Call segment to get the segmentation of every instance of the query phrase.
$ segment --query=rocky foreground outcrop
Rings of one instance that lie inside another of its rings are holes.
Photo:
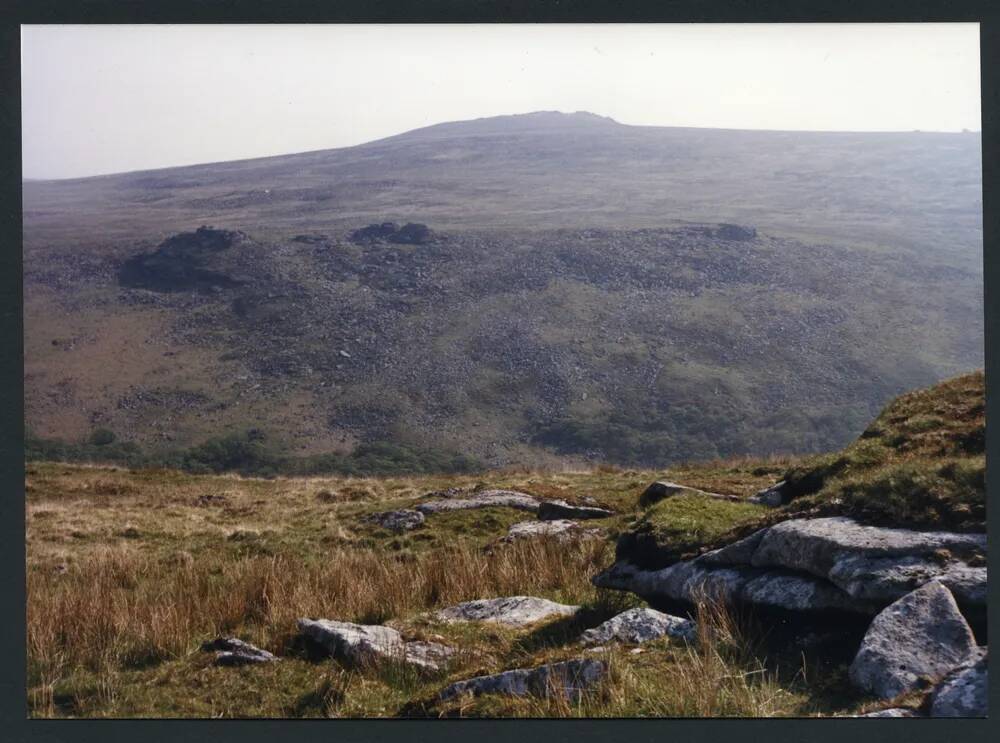
[[[793,612],[825,613],[834,610],[873,617],[849,669],[849,678],[861,691],[886,700],[913,692],[929,692],[931,716],[982,716],[986,715],[987,648],[978,646],[966,613],[981,614],[987,599],[986,535],[938,531],[926,532],[863,525],[843,516],[780,522],[723,547],[658,570],[646,570],[622,559],[592,579],[596,586],[631,591],[652,602],[671,600],[692,604],[706,599]],[[893,707],[867,716],[915,716],[916,711]]]
[[[796,611],[840,610],[871,615],[932,579],[950,588],[960,605],[982,609],[986,601],[987,571],[983,562],[986,549],[986,535],[915,531],[861,525],[846,517],[825,518],[789,520],[761,530],[741,540],[693,559],[656,570],[643,570],[623,559],[593,578],[596,586],[631,591],[649,600],[666,599],[690,602],[711,598]]]

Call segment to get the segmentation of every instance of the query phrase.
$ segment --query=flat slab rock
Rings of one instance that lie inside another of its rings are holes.
[[[868,602],[856,600],[830,583],[811,576],[788,571],[764,570],[750,567],[718,565],[702,558],[675,564],[659,570],[643,570],[626,561],[617,562],[591,579],[596,587],[630,591],[650,601],[666,599],[694,603],[708,599],[732,603],[744,602],[767,608],[795,611],[821,611],[836,610],[872,615],[879,607]]]
[[[741,568],[752,567],[770,571],[776,568],[796,574],[814,576],[844,592],[862,611],[867,607],[881,608],[932,580],[938,580],[950,589],[962,605],[985,606],[987,591],[987,567],[969,565],[958,556],[986,551],[986,539],[984,534],[961,534],[946,532],[920,532],[862,525],[845,517],[826,518],[789,520],[759,531],[743,539],[698,557],[701,564]]]
[[[955,555],[986,552],[986,535],[945,532],[924,532],[862,525],[845,517],[783,521],[762,531],[748,563],[756,567],[781,567],[804,572],[827,579],[853,597],[889,603],[933,579],[939,580],[951,589],[962,603],[986,605],[987,570],[985,566],[971,566]]]
[[[972,631],[948,589],[938,581],[932,581],[891,604],[873,620],[849,669],[850,680],[859,688],[886,699],[920,688],[928,680],[938,679],[975,656],[977,649]]]
[[[582,633],[580,641],[582,645],[595,645],[599,646],[614,642],[633,644],[639,644],[667,636],[682,639],[686,641],[693,641],[697,633],[697,627],[694,621],[671,615],[647,608],[634,608],[617,615],[595,628],[589,629]]]
[[[445,511],[474,509],[490,507],[507,507],[537,513],[539,506],[539,500],[533,496],[516,491],[502,490],[486,490],[476,492],[464,497],[447,497],[422,503],[415,506],[416,510],[424,514],[431,514]]]
[[[422,525],[425,521],[425,515],[419,511],[411,509],[402,509],[372,514],[364,519],[383,528],[398,533],[414,529]]]
[[[920,716],[914,710],[906,708],[890,708],[888,709],[880,710],[862,715],[857,716],[864,718],[912,718]]]
[[[237,638],[231,637],[220,637],[202,644],[201,650],[207,652],[215,651],[215,665],[222,666],[240,666],[275,662],[281,660],[271,653]]]
[[[300,619],[297,624],[302,634],[323,647],[334,657],[354,665],[366,665],[387,660],[394,660],[414,666],[422,670],[433,671],[439,670],[456,651],[452,648],[443,644],[424,642],[406,642],[398,631],[382,625],[363,625],[324,619]]]
[[[681,495],[690,494],[708,497],[721,500],[734,501],[741,501],[745,499],[736,496],[714,493],[664,480],[651,483],[640,496],[640,503],[644,505],[650,505],[664,499]]]
[[[440,610],[434,614],[437,619],[448,622],[477,621],[493,622],[513,627],[523,627],[551,617],[560,616],[571,616],[579,610],[578,606],[560,604],[546,599],[526,596],[515,596],[500,598],[473,600]]]
[[[562,519],[549,521],[525,521],[514,524],[509,527],[505,541],[512,541],[523,538],[540,537],[554,537],[560,539],[569,539],[585,537],[600,537],[604,533],[599,529],[590,529],[584,528],[576,521]]]
[[[574,506],[563,500],[549,500],[540,503],[537,514],[539,519],[547,521],[569,519],[582,520],[607,518],[615,514],[612,510],[593,506]]]
[[[594,687],[607,673],[607,664],[601,660],[591,659],[575,659],[567,661],[549,664],[529,669],[515,669],[496,674],[476,677],[453,683],[440,692],[439,699],[446,700],[464,694],[480,695],[485,694],[500,694],[518,696],[532,695],[545,697],[555,694],[577,701],[585,690]]]
[[[932,693],[931,702],[931,717],[986,717],[988,712],[988,654],[986,648],[979,648],[973,660],[958,667],[945,676]]]

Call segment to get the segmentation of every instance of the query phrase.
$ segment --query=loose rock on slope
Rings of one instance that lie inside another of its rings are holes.
[[[934,679],[942,676],[972,657],[977,649],[972,631],[947,588],[937,581],[933,581],[891,604],[873,620],[850,667],[849,676],[855,685],[882,698],[889,698],[920,688],[923,679]]]
[[[574,701],[579,699],[583,691],[596,685],[607,673],[607,666],[603,661],[591,659],[575,659],[567,661],[543,665],[532,669],[515,669],[496,674],[476,677],[456,682],[446,687],[439,695],[443,701],[465,693],[470,693],[476,696],[489,693],[522,696],[529,694],[538,696],[563,695]]]
[[[448,646],[429,642],[405,642],[398,631],[382,625],[365,625],[322,619],[315,620],[299,619],[298,626],[303,635],[322,646],[334,657],[355,665],[365,665],[384,660],[395,660],[412,665],[422,670],[435,671],[440,669],[454,653],[454,649]]]
[[[659,570],[643,570],[626,561],[620,561],[593,577],[592,582],[595,586],[630,591],[651,602],[664,599],[694,603],[704,600],[719,600],[727,603],[746,602],[769,608],[797,611],[822,611],[835,610],[873,614],[878,609],[869,603],[856,600],[831,584],[808,575],[795,574],[788,571],[768,571],[740,566],[719,566],[703,558],[678,563]]]
[[[666,636],[692,641],[696,635],[696,625],[694,621],[670,615],[648,608],[634,608],[617,615],[595,628],[586,630],[581,636],[581,645],[600,645],[612,642],[639,644]]]
[[[526,626],[553,616],[571,616],[579,610],[579,606],[560,604],[546,599],[526,596],[508,597],[468,601],[438,611],[435,616],[440,620],[449,622],[472,621],[481,621],[494,622],[513,627]]]
[[[667,498],[690,494],[731,501],[743,501],[740,497],[709,492],[667,481],[658,481],[649,485],[641,495],[639,501],[640,506],[647,507]]]
[[[231,637],[221,637],[202,644],[201,649],[207,652],[216,651],[215,664],[221,666],[238,666],[273,662],[281,660],[271,653],[237,638]]]
[[[589,506],[574,506],[562,500],[542,501],[538,508],[538,518],[545,521],[571,519],[600,519],[612,516],[613,512],[604,508]]]
[[[489,490],[479,492],[463,498],[447,498],[429,501],[415,506],[416,510],[426,514],[430,514],[445,511],[474,509],[490,507],[509,507],[534,513],[538,511],[539,501],[532,496],[521,492],[504,490]]]
[[[381,527],[397,533],[414,529],[422,525],[425,521],[425,515],[419,511],[408,509],[397,510],[373,514],[367,517],[366,520],[371,521]]]
[[[517,539],[536,537],[553,537],[561,540],[565,539],[595,537],[600,537],[604,533],[599,529],[583,529],[579,523],[569,520],[555,520],[551,521],[526,521],[516,523],[510,526],[504,541],[513,541]]]

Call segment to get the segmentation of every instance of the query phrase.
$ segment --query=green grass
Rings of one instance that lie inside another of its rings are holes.
[[[782,479],[792,500],[783,507],[772,509],[687,495],[662,500],[624,530],[617,553],[642,565],[661,566],[723,544],[771,524],[788,519],[847,515],[864,523],[883,526],[985,532],[986,504],[985,500],[984,413],[985,385],[982,371],[952,378],[933,387],[905,394],[890,403],[855,441],[840,451],[791,461],[747,466],[748,474],[759,473],[772,483]],[[729,493],[721,467],[708,471],[707,483],[719,492]],[[698,478],[671,477],[688,485]]]

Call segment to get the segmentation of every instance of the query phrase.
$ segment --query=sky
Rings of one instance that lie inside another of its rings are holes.
[[[23,170],[25,178],[63,178],[291,153],[354,145],[439,122],[540,110],[589,111],[626,124],[761,129],[879,131],[956,131],[981,129],[978,24],[711,24],[571,25],[108,25],[22,26],[22,120]]]

